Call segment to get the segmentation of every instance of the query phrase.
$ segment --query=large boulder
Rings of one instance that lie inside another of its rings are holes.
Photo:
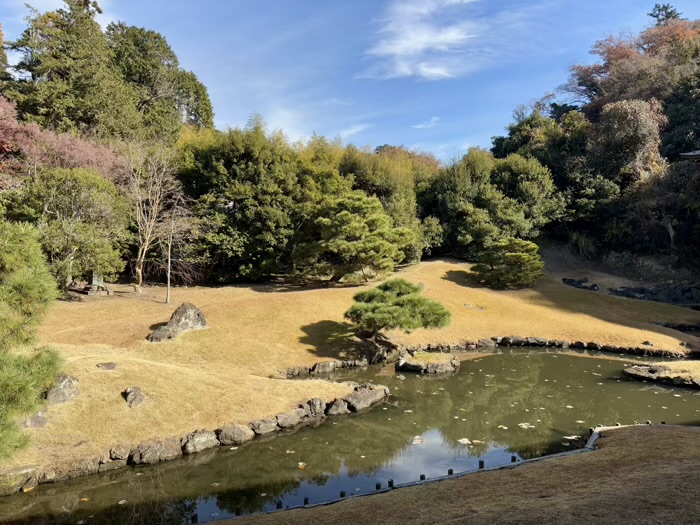
[[[389,389],[384,385],[364,384],[356,387],[354,392],[344,398],[347,404],[347,408],[354,413],[368,408],[383,400],[389,396]]]
[[[179,440],[175,438],[172,438],[161,441],[150,441],[139,444],[137,448],[130,453],[130,462],[134,464],[150,464],[168,460],[182,455],[182,449]]]
[[[198,431],[188,435],[182,442],[182,449],[184,454],[190,454],[219,446],[220,444],[215,433],[216,432],[202,431]]]
[[[251,440],[255,437],[255,433],[247,426],[235,424],[216,430],[217,437],[221,445],[232,446],[230,445],[236,446],[240,445]]]
[[[77,396],[79,392],[79,380],[72,376],[64,374],[60,374],[56,377],[54,385],[45,393],[45,398],[48,404],[51,405],[69,402]]]
[[[205,316],[197,307],[190,303],[182,303],[175,311],[166,325],[157,327],[149,336],[148,340],[152,342],[160,342],[174,338],[183,333],[194,330],[203,329],[208,326]]]

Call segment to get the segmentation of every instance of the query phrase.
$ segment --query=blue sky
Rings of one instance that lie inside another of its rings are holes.
[[[457,156],[471,146],[490,146],[490,137],[503,131],[517,105],[538,99],[564,82],[571,64],[592,61],[588,51],[595,40],[624,31],[637,31],[649,24],[654,0],[264,0],[197,0],[103,0],[101,23],[118,20],[159,31],[167,38],[185,68],[193,70],[209,89],[219,128],[243,126],[252,112],[261,113],[271,129],[281,128],[292,140],[310,136],[312,132],[333,137],[340,134],[346,142],[375,146],[387,143],[431,151],[441,158]],[[16,37],[23,28],[24,0],[0,0],[0,17],[8,40]],[[672,2],[687,18],[700,18],[700,1],[678,0]],[[31,4],[41,10],[55,8],[61,0],[36,0]]]

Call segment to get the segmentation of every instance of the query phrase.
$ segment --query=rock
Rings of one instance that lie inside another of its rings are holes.
[[[18,492],[28,483],[35,478],[37,471],[36,467],[26,466],[3,471],[0,471],[0,496],[10,495]]]
[[[216,433],[218,439],[221,445],[231,446],[232,445],[237,446],[249,441],[255,437],[255,433],[249,427],[238,424],[234,424],[217,430]]]
[[[117,369],[118,368],[118,364],[113,362],[108,362],[104,363],[99,363],[96,365],[99,369],[103,370],[112,371]]]
[[[20,423],[20,428],[34,428],[36,429],[45,427],[48,421],[47,415],[45,411],[40,411],[32,417],[26,419]]]
[[[119,444],[113,446],[110,450],[109,456],[111,460],[124,460],[128,459],[130,452],[130,446],[123,444]]]
[[[316,374],[331,373],[336,367],[336,362],[332,361],[322,361],[324,362],[319,362],[314,365],[311,371]]]
[[[278,430],[278,427],[276,419],[265,419],[263,420],[258,420],[253,422],[251,426],[255,434],[259,435],[263,435],[272,433]]]
[[[60,374],[56,377],[54,385],[45,393],[45,398],[48,404],[51,405],[69,402],[77,396],[79,392],[79,380],[75,377],[64,374]]]
[[[100,456],[90,456],[64,462],[45,469],[38,473],[37,477],[38,483],[50,483],[68,480],[74,478],[98,473],[100,463],[107,459]]]
[[[211,448],[218,447],[220,444],[215,433],[216,432],[204,431],[197,431],[190,434],[182,440],[182,449],[184,454],[190,454]]]
[[[101,473],[119,469],[127,466],[127,459],[120,459],[118,460],[108,460],[103,463],[100,463],[98,467],[98,472]]]
[[[179,440],[175,438],[172,438],[161,441],[150,441],[139,444],[137,448],[130,453],[130,462],[134,464],[151,464],[175,458],[182,455],[182,449]]]
[[[408,354],[400,358],[395,367],[396,371],[401,371],[432,374],[439,374],[452,373],[459,369],[460,365],[459,359],[454,354],[446,354],[417,352],[412,356]]]
[[[389,396],[389,389],[382,385],[365,384],[357,387],[353,393],[343,398],[345,400],[350,411],[357,412],[368,408],[381,401]]]
[[[138,406],[144,402],[147,399],[140,387],[128,387],[122,394],[127,403],[130,409]]]
[[[600,344],[595,342],[589,342],[588,344],[587,342],[586,348],[590,350],[596,350],[598,351],[602,349],[603,347],[604,346]]]
[[[310,368],[305,366],[301,366],[297,367],[292,367],[287,369],[286,374],[287,377],[290,378],[309,375],[310,371]]]
[[[305,414],[305,410],[301,408],[298,408],[288,413],[281,413],[276,416],[277,424],[280,428],[290,428],[295,426],[300,423],[302,418]]]
[[[152,342],[160,342],[177,337],[181,334],[189,331],[203,329],[208,326],[205,316],[197,307],[190,303],[182,303],[175,311],[166,325],[158,327],[149,335],[148,340]]]
[[[645,341],[641,343],[642,345],[651,347],[655,346],[649,341]]]
[[[326,402],[320,398],[314,398],[299,406],[305,411],[305,418],[310,419],[320,419],[325,417]]]
[[[496,347],[496,343],[497,342],[492,339],[488,338],[479,339],[477,343],[477,347],[482,348],[494,348]]]
[[[326,415],[331,416],[335,416],[339,415],[348,414],[349,412],[348,408],[347,403],[344,399],[339,399],[334,400],[331,404],[327,406],[326,411]]]

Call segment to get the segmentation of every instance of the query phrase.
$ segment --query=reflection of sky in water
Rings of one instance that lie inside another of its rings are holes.
[[[343,490],[347,495],[376,493],[376,482],[386,489],[390,478],[397,485],[416,482],[422,473],[427,479],[445,477],[452,468],[455,474],[478,470],[479,459],[489,468],[510,464],[512,454],[521,459],[571,449],[583,443],[565,439],[576,434],[587,438],[589,426],[649,420],[696,424],[700,419],[700,392],[619,379],[623,361],[595,360],[552,354],[515,352],[463,363],[460,373],[450,378],[422,378],[405,373],[403,381],[393,376],[376,376],[377,368],[364,371],[347,371],[336,379],[386,383],[394,394],[389,404],[360,415],[330,420],[320,427],[251,444],[235,451],[207,452],[158,466],[124,470],[102,477],[84,478],[37,488],[33,493],[3,499],[0,508],[0,523],[23,523],[18,517],[27,517],[30,524],[40,515],[53,514],[55,518],[41,523],[131,523],[138,525],[161,523],[190,523],[195,513],[200,523],[248,513],[275,510],[279,500],[285,508],[302,505],[307,497],[311,504],[337,499]],[[464,439],[483,442],[469,447],[458,442]],[[114,505],[125,498],[127,505]],[[302,471],[299,462],[308,463]],[[86,503],[76,503],[86,496]]]

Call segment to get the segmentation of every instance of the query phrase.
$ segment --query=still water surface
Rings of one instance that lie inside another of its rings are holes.
[[[371,381],[388,385],[393,393],[389,402],[361,415],[330,419],[318,428],[307,428],[267,440],[259,440],[235,450],[208,451],[157,466],[134,468],[38,487],[35,491],[0,499],[0,523],[77,524],[173,524],[202,523],[239,515],[275,510],[279,502],[284,508],[302,505],[307,497],[311,504],[336,499],[343,490],[347,495],[373,493],[377,482],[386,487],[390,478],[396,485],[417,481],[422,473],[429,479],[446,475],[449,468],[456,473],[476,470],[480,459],[489,467],[508,464],[514,454],[518,461],[583,446],[589,427],[604,424],[666,421],[670,424],[700,424],[700,392],[626,380],[620,375],[627,361],[583,357],[572,354],[503,349],[503,353],[463,362],[459,373],[446,379],[390,374],[378,367],[334,375],[335,380]]]

